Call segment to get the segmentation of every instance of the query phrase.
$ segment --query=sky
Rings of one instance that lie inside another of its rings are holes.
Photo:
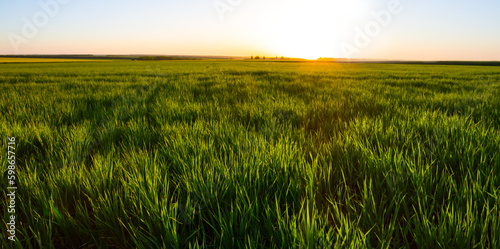
[[[500,1],[494,0],[331,0],[105,0],[0,0],[0,54],[161,54],[170,55],[279,56],[313,59],[320,57],[413,60],[500,60]]]

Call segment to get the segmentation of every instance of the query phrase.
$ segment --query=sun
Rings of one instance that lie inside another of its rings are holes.
[[[274,55],[274,54],[307,59],[316,59],[320,57],[339,57],[335,53],[336,49],[334,45],[344,38],[346,33],[343,29],[347,24],[363,18],[367,5],[366,1],[360,0],[343,1],[335,0],[320,0],[304,1],[294,0],[282,7],[281,11],[261,25],[264,29],[265,35],[265,39],[263,42],[269,54]]]

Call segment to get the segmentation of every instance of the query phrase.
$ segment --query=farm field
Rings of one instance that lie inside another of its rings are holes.
[[[411,65],[397,64],[346,64],[303,62],[212,61],[211,60],[149,62],[115,61],[58,63],[0,63],[0,123],[2,179],[0,185],[3,197],[7,197],[7,138],[15,136],[17,191],[16,198],[16,242],[12,243],[4,236],[0,237],[1,248],[240,248],[495,248],[500,244],[500,66]],[[3,225],[8,222],[8,198],[0,198]]]

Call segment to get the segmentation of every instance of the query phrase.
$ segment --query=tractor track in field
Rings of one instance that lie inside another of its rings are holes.
[[[135,91],[129,94],[125,94],[117,97],[111,106],[110,110],[106,112],[108,114],[89,129],[86,136],[88,139],[79,142],[80,144],[79,148],[83,148],[81,153],[72,154],[62,162],[52,162],[52,165],[59,169],[73,165],[86,164],[86,168],[90,168],[93,165],[92,156],[98,152],[102,145],[104,140],[116,131],[116,121],[125,121],[134,116],[140,111],[139,107],[144,103],[147,107],[157,96],[159,86],[164,83],[165,78],[166,75],[161,72],[158,67],[155,70],[148,66],[147,70],[149,74],[147,77],[143,76],[140,85],[134,86]]]

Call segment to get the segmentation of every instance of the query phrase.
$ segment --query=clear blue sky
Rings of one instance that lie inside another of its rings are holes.
[[[44,0],[39,1],[23,0],[0,0],[0,54],[144,54],[248,56],[252,55],[287,56],[310,58],[325,57],[340,57],[421,60],[500,60],[500,1],[496,0],[349,0],[187,0],[180,1],[162,0]],[[371,13],[390,13],[390,19],[377,19]],[[389,3],[399,4],[398,11],[390,12]],[[49,3],[47,9],[40,3]]]

